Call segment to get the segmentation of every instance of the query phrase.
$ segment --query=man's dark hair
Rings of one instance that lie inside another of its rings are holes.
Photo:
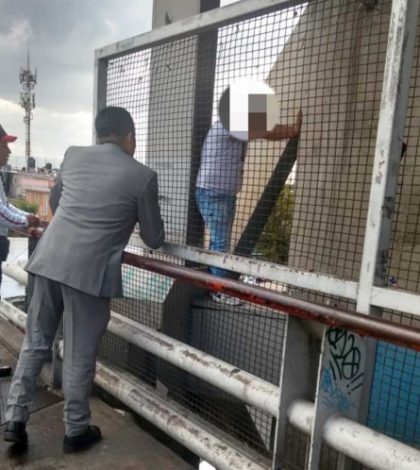
[[[134,122],[129,112],[125,109],[121,107],[110,106],[101,110],[97,115],[95,121],[95,128],[97,136],[100,139],[114,135],[120,138],[126,137],[130,132],[134,133],[135,129]]]

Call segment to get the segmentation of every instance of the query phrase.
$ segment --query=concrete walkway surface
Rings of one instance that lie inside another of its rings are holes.
[[[35,405],[35,409],[40,408],[32,412],[27,428],[29,436],[29,444],[26,449],[19,449],[3,441],[3,433],[4,425],[0,426],[0,470],[153,470],[192,470],[193,468],[171,450],[139,427],[130,416],[121,414],[96,397],[91,400],[92,422],[100,427],[103,435],[103,440],[88,450],[77,454],[63,454],[62,449],[62,442],[64,435],[63,412],[63,403],[60,398],[40,386],[40,398]],[[10,382],[10,378],[0,378],[0,418],[4,413],[5,403]],[[0,343],[0,363],[15,366],[16,358]]]
[[[142,430],[129,418],[121,415],[99,399],[92,399],[91,405],[92,411],[92,423],[99,425],[103,434],[103,440],[88,450],[77,454],[63,454],[62,449],[62,441],[64,434],[64,427],[62,421],[63,404],[60,402],[33,413],[27,428],[29,436],[29,445],[25,452],[17,451],[7,443],[1,440],[0,445],[0,470],[18,469],[27,470],[156,470],[189,470],[193,468],[186,463],[169,449]]]

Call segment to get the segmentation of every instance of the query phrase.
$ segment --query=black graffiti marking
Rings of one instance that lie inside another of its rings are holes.
[[[364,374],[363,372],[361,373],[355,377],[346,385],[347,389],[351,389],[348,391],[348,395],[349,395],[353,392],[359,388],[363,385],[363,378]]]
[[[332,363],[331,362],[330,360],[329,362],[331,371],[333,375],[334,381],[338,380],[337,379],[334,367]]]
[[[362,382],[355,386],[349,391],[349,395],[353,392],[359,388],[363,386],[363,380]]]
[[[338,375],[340,379],[352,380],[352,379],[356,380],[356,376],[359,374],[361,357],[361,353],[359,349],[355,344],[355,336],[340,328],[330,328],[327,333],[327,337],[330,351],[333,361],[335,367],[331,367],[335,376]]]
[[[361,373],[357,376],[352,379],[350,383],[352,384],[360,379],[364,374],[363,372]]]

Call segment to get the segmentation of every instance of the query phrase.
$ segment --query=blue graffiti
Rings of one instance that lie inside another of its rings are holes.
[[[350,401],[348,395],[339,388],[335,382],[331,370],[325,367],[323,367],[321,375],[321,390],[324,394],[322,400],[322,404],[329,408],[335,408],[341,413],[347,413],[356,408],[355,404]]]

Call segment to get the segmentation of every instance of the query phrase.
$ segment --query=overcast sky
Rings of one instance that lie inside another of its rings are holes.
[[[25,154],[25,130],[23,122],[23,110],[19,105],[20,85],[18,76],[20,67],[25,64],[28,39],[30,44],[31,61],[38,71],[38,83],[36,87],[36,108],[34,112],[32,139],[32,154],[39,159],[41,167],[47,160],[59,165],[66,147],[73,144],[87,145],[91,143],[94,49],[147,31],[151,28],[152,0],[0,0],[0,51],[1,55],[0,78],[0,122],[10,134],[18,135],[19,139],[11,147],[14,156]]]

